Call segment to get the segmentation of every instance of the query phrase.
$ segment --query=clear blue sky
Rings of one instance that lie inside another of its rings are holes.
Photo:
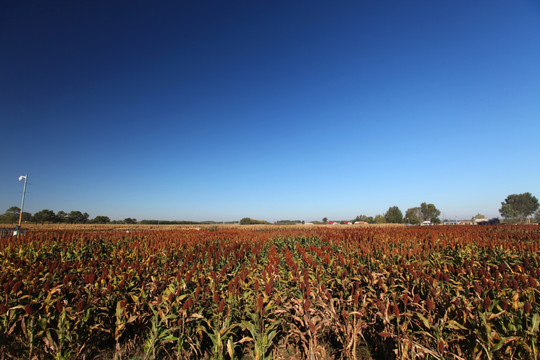
[[[195,220],[237,220],[245,216],[261,219],[350,219],[361,214],[376,216],[395,204],[403,211],[424,202],[433,203],[449,218],[469,218],[479,212],[496,217],[501,203],[508,194],[529,192],[540,198],[540,2],[532,0],[349,1],[4,1],[0,5],[0,211],[19,205],[23,186],[16,178],[28,172],[30,182],[25,209],[33,213],[43,209],[86,212],[121,220],[126,217]]]

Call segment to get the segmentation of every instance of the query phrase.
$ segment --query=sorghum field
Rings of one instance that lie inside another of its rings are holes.
[[[0,359],[201,359],[279,359],[288,358],[315,359],[539,359],[540,289],[540,226],[343,227],[281,228],[269,226],[256,229],[214,227],[200,230],[60,231],[31,230],[26,237],[0,239]]]

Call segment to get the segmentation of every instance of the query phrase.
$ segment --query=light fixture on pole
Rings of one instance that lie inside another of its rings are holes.
[[[26,190],[27,180],[28,175],[23,175],[19,177],[19,181],[23,181],[24,180],[23,192],[21,205],[19,219],[18,224],[18,228],[20,228],[22,220],[22,216],[24,203]]]

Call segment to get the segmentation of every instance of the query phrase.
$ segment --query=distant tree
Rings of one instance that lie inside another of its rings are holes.
[[[136,224],[137,222],[138,221],[134,218],[125,218],[124,221],[125,224]]]
[[[386,222],[385,217],[383,215],[379,214],[377,215],[373,218],[373,222],[377,224],[381,224]]]
[[[140,224],[147,225],[154,225],[159,224],[159,220],[148,219],[144,219],[140,221]]]
[[[297,220],[279,220],[274,222],[276,223],[274,224],[279,225],[295,225],[301,223],[303,223],[303,221]]]
[[[539,203],[537,198],[527,191],[526,193],[509,195],[504,202],[501,202],[501,207],[499,210],[500,213],[508,222],[513,223],[524,222],[526,218],[534,213],[539,207]]]
[[[485,216],[482,214],[479,213],[477,214],[471,218],[471,222],[472,220],[473,222],[478,219],[485,219]]]
[[[84,214],[80,211],[71,211],[68,216],[67,219],[69,223],[74,224],[80,224],[87,223],[89,220],[89,214],[85,212]]]
[[[411,224],[420,224],[422,220],[422,215],[421,208],[419,207],[408,208],[405,215],[404,222]]]
[[[326,217],[325,216],[322,220],[323,223],[327,223],[328,222],[328,218]]]
[[[385,214],[385,219],[387,223],[402,223],[403,221],[403,215],[401,211],[397,206],[393,206],[388,209],[388,210]]]
[[[65,212],[61,210],[56,214],[58,222],[62,223],[67,222],[68,218],[68,214]]]
[[[540,222],[540,209],[538,210],[537,210],[534,216],[534,218],[536,222]]]
[[[367,216],[363,215],[358,215],[360,216],[356,216],[356,218],[352,221],[355,222],[367,222],[368,218]]]
[[[371,216],[367,216],[365,221],[369,223],[370,224],[374,224],[375,222],[374,218]]]
[[[16,207],[17,206],[13,206],[6,210],[6,211],[2,216],[2,222],[5,223],[14,224],[18,222],[18,218],[20,213],[20,208]]]
[[[34,214],[33,218],[34,222],[43,224],[46,223],[54,223],[58,221],[55,213],[51,210],[47,209],[44,209]]]
[[[22,217],[21,221],[24,223],[24,222],[28,222],[32,221],[32,214],[28,212],[24,212],[23,210]]]
[[[436,208],[434,204],[428,204],[424,202],[420,204],[420,207],[423,221],[424,220],[428,220],[432,222],[433,223],[439,223],[441,222],[439,218],[439,216],[441,212]]]
[[[107,216],[96,216],[91,222],[95,224],[106,224],[111,222],[110,218]]]
[[[263,220],[257,220],[247,217],[240,219],[240,224],[244,225],[255,224],[268,224],[268,222]]]

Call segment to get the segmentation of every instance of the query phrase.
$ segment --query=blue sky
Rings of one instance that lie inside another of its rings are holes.
[[[0,144],[0,212],[20,202],[22,187],[17,176],[28,173],[30,182],[25,209],[33,213],[42,209],[87,211],[91,216],[106,215],[116,220],[131,216],[138,219],[237,220],[245,216],[272,221],[282,219],[351,219],[360,214],[377,215],[395,205],[404,211],[423,202],[433,203],[449,218],[469,218],[479,212],[496,217],[501,203],[508,194],[528,192],[540,197],[540,3],[536,1],[297,1],[115,1],[9,1],[0,4],[0,117],[2,133]]]

